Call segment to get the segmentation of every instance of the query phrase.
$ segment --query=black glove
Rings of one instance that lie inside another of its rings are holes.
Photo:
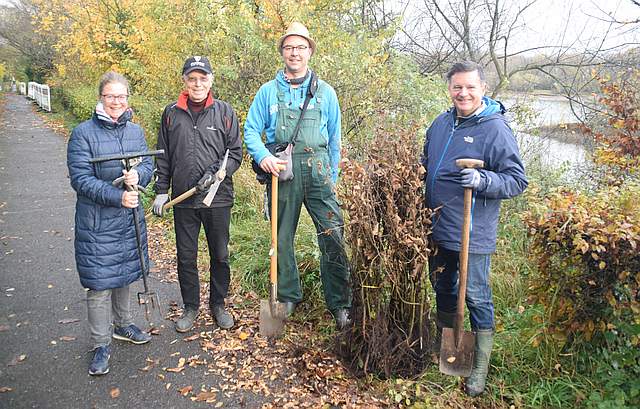
[[[196,188],[198,192],[202,192],[208,189],[214,181],[214,174],[209,171],[206,171],[202,178],[198,181]]]

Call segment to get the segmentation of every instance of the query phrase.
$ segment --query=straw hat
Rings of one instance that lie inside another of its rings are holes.
[[[281,51],[284,40],[289,36],[293,35],[300,36],[306,39],[309,43],[313,53],[316,51],[316,44],[314,40],[310,37],[308,29],[301,23],[297,22],[292,22],[283,36],[279,39],[278,44],[278,51]]]

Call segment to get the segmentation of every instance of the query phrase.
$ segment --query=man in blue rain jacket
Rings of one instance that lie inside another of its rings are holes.
[[[496,236],[501,200],[511,198],[523,192],[528,184],[515,137],[504,116],[504,105],[485,96],[486,84],[482,68],[475,62],[466,61],[454,64],[447,74],[448,90],[454,105],[450,110],[438,116],[427,131],[422,160],[426,173],[426,201],[429,208],[435,209],[432,236],[439,249],[429,262],[433,287],[436,293],[438,331],[445,327],[452,328],[455,318],[458,288],[458,264],[463,216],[463,188],[473,188],[473,194],[466,302],[469,312],[472,330],[476,333],[476,341],[473,370],[464,387],[468,395],[475,396],[481,394],[485,387],[490,355],[493,345],[494,309],[489,281],[490,258],[496,247]],[[459,169],[455,160],[463,158],[484,160],[484,169]]]
[[[309,102],[296,138],[292,156],[294,180],[279,181],[278,219],[278,299],[286,305],[289,314],[293,313],[296,305],[302,301],[302,292],[294,248],[294,238],[303,203],[312,218],[316,228],[320,253],[320,270],[326,304],[335,319],[337,327],[341,329],[349,324],[349,310],[351,303],[351,295],[347,262],[343,239],[343,216],[335,195],[335,184],[337,180],[341,138],[340,107],[334,89],[324,81],[317,79],[317,90]],[[244,139],[248,152],[263,171],[277,176],[279,172],[277,165],[283,162],[270,153],[264,143],[285,143],[290,141],[298,122],[307,93],[315,77],[308,65],[310,57],[316,50],[316,44],[303,24],[294,21],[278,42],[278,47],[285,69],[277,71],[276,78],[262,85],[254,98],[246,119]],[[266,141],[261,138],[264,132]]]

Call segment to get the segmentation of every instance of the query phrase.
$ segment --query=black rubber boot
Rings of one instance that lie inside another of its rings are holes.
[[[485,389],[490,360],[490,357],[493,346],[493,330],[480,330],[476,332],[474,362],[471,374],[466,380],[465,385],[465,391],[469,396],[474,397],[482,394]]]

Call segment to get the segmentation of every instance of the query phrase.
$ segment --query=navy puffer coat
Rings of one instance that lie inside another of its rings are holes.
[[[122,206],[121,201],[124,190],[113,186],[112,181],[123,174],[124,164],[117,160],[91,164],[89,159],[103,156],[146,151],[147,147],[142,128],[131,122],[131,111],[126,111],[115,124],[94,114],[93,118],[80,124],[73,130],[68,144],[67,159],[71,185],[77,194],[75,221],[75,260],[81,283],[84,287],[94,290],[104,290],[125,286],[139,279],[142,273],[138,254],[132,210]],[[144,157],[143,161],[135,167],[139,175],[139,184],[145,186],[150,182],[153,171],[152,159]],[[146,225],[142,205],[135,209],[139,215],[143,253],[148,266]]]

